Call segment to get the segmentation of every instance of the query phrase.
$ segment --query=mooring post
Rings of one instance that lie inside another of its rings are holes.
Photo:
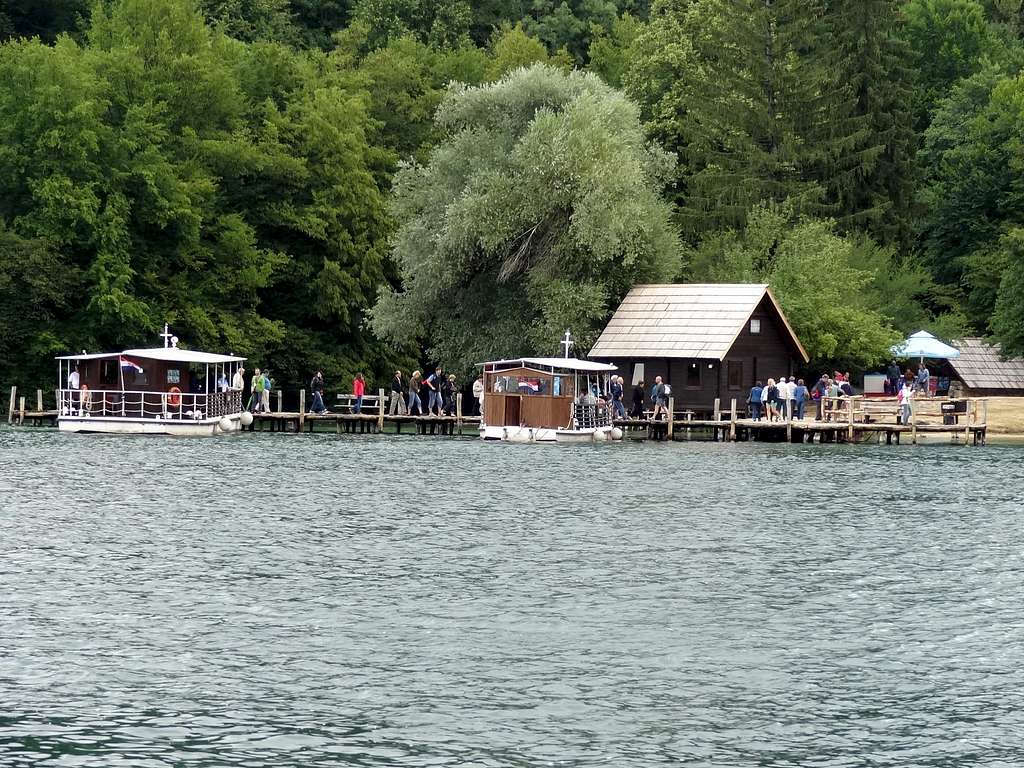
[[[721,419],[720,398],[715,398],[713,408],[713,420],[715,424],[714,428],[714,440],[718,441],[720,436],[719,433],[719,427],[718,425]]]
[[[911,429],[912,440],[912,444],[917,444],[917,419],[916,398],[912,397],[909,400],[912,431]]]
[[[12,424],[13,422],[16,404],[17,392],[17,386],[12,386],[10,393],[8,424]]]
[[[24,424],[26,409],[26,399],[23,395],[19,399],[19,409],[20,413],[19,418],[19,426]]]
[[[673,440],[674,432],[674,396],[670,395],[668,399],[667,430],[666,435],[668,440]]]
[[[299,395],[299,406],[298,427],[297,432],[302,432],[305,422],[305,411],[306,391],[301,388]]]
[[[737,400],[732,397],[730,405],[730,436],[729,434],[730,441],[735,441],[736,439]]]
[[[851,443],[854,438],[854,398],[848,398],[847,408],[848,430],[847,438]]]
[[[456,417],[457,433],[462,436],[463,430],[463,424],[462,426],[463,414],[462,407],[463,395],[460,391],[456,395]]]
[[[43,392],[41,389],[37,389],[37,412],[43,412]]]
[[[385,410],[385,390],[383,387],[378,389],[379,398],[378,396],[379,408],[377,427],[377,432],[382,433],[384,428]]]

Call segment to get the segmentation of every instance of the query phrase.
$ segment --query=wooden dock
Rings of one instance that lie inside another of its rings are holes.
[[[692,411],[676,411],[672,397],[665,419],[636,419],[616,420],[614,424],[624,430],[627,436],[640,434],[651,440],[677,440],[708,435],[715,441],[757,441],[802,443],[823,442],[881,442],[884,436],[886,444],[899,444],[904,435],[915,445],[919,435],[948,435],[952,441],[984,446],[987,439],[987,398],[950,399],[926,398],[912,401],[909,418],[905,424],[901,418],[901,406],[893,399],[855,397],[827,398],[822,402],[820,416],[817,401],[808,402],[808,411],[804,419],[798,419],[789,414],[779,420],[756,420],[741,416],[735,399],[731,401],[729,410],[723,411],[717,399],[710,418],[695,419]]]
[[[707,438],[718,441],[755,441],[800,443],[871,442],[900,443],[905,438],[916,444],[920,435],[946,435],[955,443],[983,445],[987,442],[987,398],[948,399],[924,398],[913,401],[909,421],[901,422],[899,404],[890,398],[867,398],[856,396],[823,400],[818,418],[818,402],[809,402],[806,418],[797,419],[788,414],[780,421],[754,420],[742,415],[734,398],[726,411],[716,399],[710,418],[695,418],[695,411],[675,409],[674,398],[670,398],[668,418],[615,420],[614,425],[622,429],[626,438],[661,441]],[[477,432],[481,418],[462,414],[462,395],[456,398],[456,412],[452,415],[392,415],[385,412],[383,389],[372,410],[360,413],[332,412],[313,414],[305,411],[306,391],[299,391],[299,411],[284,411],[282,393],[278,390],[273,411],[253,413],[253,422],[246,430],[295,433],[333,430],[336,434],[379,434],[387,432],[421,435],[454,436]],[[7,423],[18,426],[56,426],[58,411],[44,407],[44,391],[36,389],[34,409],[11,387]]]

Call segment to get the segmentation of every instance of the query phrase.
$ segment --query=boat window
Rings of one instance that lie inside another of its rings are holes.
[[[517,389],[519,394],[528,395],[542,395],[549,394],[547,381],[543,378],[539,377],[518,377],[517,384]]]
[[[174,368],[167,368],[167,384],[180,384],[180,369]]]
[[[115,389],[118,382],[118,368],[119,364],[117,360],[104,360],[102,364],[101,373],[101,381],[103,389]]]
[[[139,371],[133,368],[129,369],[125,369],[126,382],[136,386],[148,385],[148,380],[146,370]]]
[[[557,397],[560,396],[569,396],[570,394],[569,387],[566,380],[566,377],[558,376],[554,376],[552,382],[552,394]]]

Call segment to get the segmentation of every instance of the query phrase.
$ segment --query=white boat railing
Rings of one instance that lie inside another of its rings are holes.
[[[61,389],[58,393],[58,412],[61,416],[96,417],[142,419],[166,419],[201,420],[242,412],[242,393],[238,390],[210,393],[187,393],[115,390],[83,390]]]
[[[578,429],[588,429],[605,427],[610,426],[611,420],[607,405],[573,402],[572,413],[573,422]]]

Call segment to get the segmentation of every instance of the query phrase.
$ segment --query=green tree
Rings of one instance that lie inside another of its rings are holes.
[[[903,9],[905,20],[904,34],[910,46],[909,62],[916,73],[916,80],[913,104],[915,123],[920,131],[927,126],[930,112],[956,82],[982,69],[984,53],[990,44],[990,35],[983,7],[975,0],[908,0]]]
[[[401,268],[402,289],[383,294],[373,313],[373,327],[389,340],[404,344],[422,336],[432,356],[450,367],[466,369],[489,356],[554,351],[560,334],[570,325],[584,347],[594,340],[611,307],[637,281],[664,280],[678,269],[678,245],[669,223],[669,210],[657,193],[672,164],[666,154],[645,144],[635,105],[591,74],[562,72],[542,64],[513,72],[491,86],[452,87],[436,114],[444,139],[432,150],[427,166],[407,165],[395,178],[394,213],[399,224],[392,255]]]
[[[878,275],[872,270],[857,266],[863,243],[836,233],[834,221],[794,218],[792,206],[760,205],[753,209],[743,230],[730,229],[705,240],[693,254],[692,277],[713,282],[764,282],[770,285],[811,358],[813,364],[857,368],[881,363],[900,336],[889,326],[889,321],[872,301],[872,290],[877,288]]]
[[[910,107],[912,74],[908,66],[908,45],[899,37],[900,27],[899,3],[895,0],[831,0],[828,17],[831,33],[836,45],[839,79],[851,88],[850,115],[864,124],[865,132],[857,151],[851,152],[846,174],[833,187],[833,196],[837,206],[836,216],[852,228],[868,232],[876,241],[895,245],[909,253],[912,235],[910,212],[913,196],[913,155],[915,140]]]
[[[992,334],[1000,344],[1004,355],[1009,356],[1024,356],[1024,228],[1013,228],[1002,240],[1001,246],[1007,257],[1008,264],[1002,275],[996,297],[991,323]]]
[[[632,49],[626,89],[641,102],[652,119],[653,134],[681,156],[682,164],[678,201],[680,215],[692,239],[728,226],[739,226],[752,206],[762,201],[787,202],[800,212],[818,213],[838,210],[839,188],[866,158],[876,158],[880,148],[871,143],[864,118],[851,113],[851,85],[841,81],[819,3],[791,0],[766,3],[755,0],[659,0],[652,9],[652,21]]]
[[[628,65],[630,49],[638,38],[643,28],[642,21],[628,13],[624,13],[621,17],[615,20],[609,31],[599,27],[592,30],[595,34],[588,48],[589,69],[598,74],[608,83],[616,87],[621,87]]]

